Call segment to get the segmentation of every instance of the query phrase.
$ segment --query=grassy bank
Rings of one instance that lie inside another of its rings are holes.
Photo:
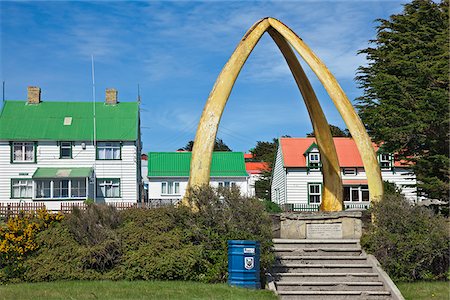
[[[432,299],[437,300],[450,300],[450,282],[446,281],[430,281],[432,282],[424,281],[420,282],[406,283],[397,283],[397,285],[406,300],[428,300]]]
[[[109,281],[56,281],[58,282],[31,283],[0,285],[0,299],[5,300],[16,299],[29,300],[73,299],[156,299],[160,300],[167,299],[251,299],[274,300],[278,298],[270,291],[258,290],[259,291],[230,287],[225,284],[206,284],[195,282],[169,281],[119,281],[115,282]]]

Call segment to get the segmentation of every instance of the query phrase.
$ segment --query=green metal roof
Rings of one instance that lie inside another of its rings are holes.
[[[37,104],[29,104],[25,101],[5,101],[0,117],[0,140],[19,141],[53,140],[60,141],[74,141],[93,140],[93,102],[52,102],[48,101]],[[121,102],[116,105],[108,105],[102,102],[95,103],[96,113],[96,139],[106,141],[133,141],[138,139],[138,103],[134,102]]]
[[[189,177],[191,157],[191,152],[148,152],[148,177]],[[210,176],[213,177],[237,177],[248,176],[245,166],[244,156],[242,152],[213,152]]]
[[[39,167],[35,172],[32,177],[33,179],[42,178],[84,178],[89,177],[92,171],[92,168],[88,167],[72,168],[45,168]]]

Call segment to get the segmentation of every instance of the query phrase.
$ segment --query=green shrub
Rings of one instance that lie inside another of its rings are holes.
[[[265,208],[266,212],[271,213],[281,213],[282,211],[281,207],[277,204],[269,200],[264,200],[260,201],[262,202]]]
[[[69,231],[80,244],[89,245],[93,246],[115,237],[114,229],[118,227],[121,223],[121,218],[119,212],[112,206],[101,204],[102,205],[89,204],[85,210],[81,210],[74,206],[72,213],[68,215],[64,223],[66,224]]]
[[[204,186],[190,191],[190,202],[199,209],[198,213],[194,214],[193,223],[190,227],[195,240],[201,243],[204,247],[204,266],[206,269],[201,272],[204,281],[209,282],[222,282],[226,279],[227,271],[227,240],[255,240],[260,241],[261,251],[261,274],[264,275],[266,270],[270,267],[274,260],[274,257],[271,251],[272,241],[271,219],[265,210],[263,204],[255,198],[242,197],[238,188],[228,188],[216,190],[208,186]],[[262,280],[266,276],[261,276]]]
[[[374,224],[370,224],[361,239],[361,245],[370,253],[375,255],[385,270],[394,280],[403,281],[410,281],[422,279],[437,279],[444,278],[449,267],[449,238],[445,220],[426,208],[411,205],[404,197],[397,195],[386,195],[383,200],[373,206],[372,211],[374,218]]]
[[[261,262],[262,272],[272,264],[273,258],[271,251],[271,221],[260,200],[241,197],[238,189],[213,189],[208,186],[191,192],[190,201],[199,209],[196,213],[183,206],[152,209],[130,209],[119,212],[112,208],[90,204],[85,211],[76,210],[61,222],[40,233],[37,238],[39,249],[25,261],[26,271],[23,277],[27,282],[82,279],[87,280],[101,279],[122,280],[190,280],[206,282],[225,282],[227,274],[227,240],[232,239],[246,239],[261,241]]]

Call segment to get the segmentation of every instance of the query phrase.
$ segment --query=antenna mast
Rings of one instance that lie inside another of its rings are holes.
[[[93,109],[93,140],[94,150],[96,154],[97,152],[96,129],[96,106],[95,85],[95,80],[94,57],[95,56],[91,55],[91,59],[92,79],[92,89]],[[96,170],[96,161],[97,157],[95,157],[94,162],[94,186],[93,190],[94,202],[96,203],[97,191]]]

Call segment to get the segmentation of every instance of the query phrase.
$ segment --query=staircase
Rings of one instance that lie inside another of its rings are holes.
[[[362,250],[358,239],[320,240],[303,239],[299,240],[289,239],[273,239],[276,258],[276,262],[272,270],[271,274],[277,293],[282,300],[307,299],[331,299],[335,300],[348,299],[382,300],[389,299],[403,299],[399,291],[384,271],[382,271],[374,257],[366,254]]]

